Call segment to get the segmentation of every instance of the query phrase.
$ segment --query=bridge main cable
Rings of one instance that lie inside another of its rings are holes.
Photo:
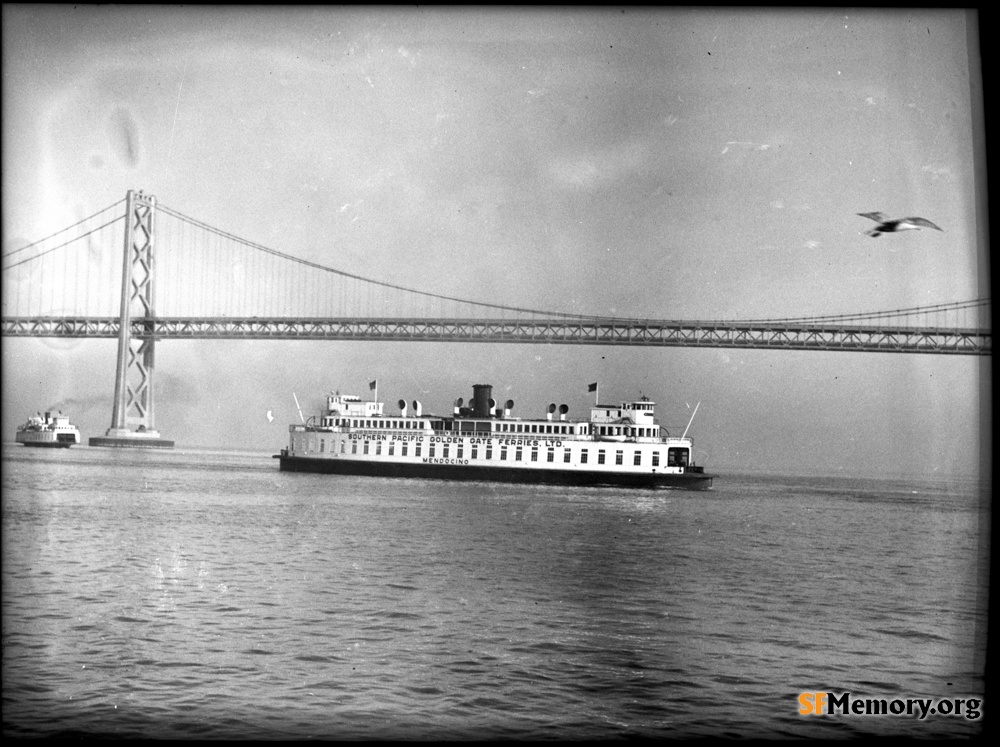
[[[561,318],[581,320],[610,320],[616,318],[565,312],[548,311],[470,300],[411,288],[354,274],[285,253],[238,236],[183,214],[162,204],[157,204],[158,210],[197,227],[259,251],[308,267],[372,285],[440,300],[496,310],[533,315],[545,318]]]
[[[4,260],[14,255],[39,245],[88,221],[124,203],[123,199],[87,217],[48,236],[1,255]],[[104,228],[124,219],[124,214],[119,216],[85,233],[75,237],[59,245],[20,261],[2,268],[4,271],[34,260],[88,236]]]

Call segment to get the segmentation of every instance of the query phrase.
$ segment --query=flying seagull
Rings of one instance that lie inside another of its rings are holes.
[[[864,234],[876,238],[883,233],[888,233],[906,230],[916,230],[925,227],[943,231],[940,227],[921,217],[910,217],[899,219],[889,219],[883,212],[874,212],[870,213],[859,213],[858,215],[876,221],[879,225]]]

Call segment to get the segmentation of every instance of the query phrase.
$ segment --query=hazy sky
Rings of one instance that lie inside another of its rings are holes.
[[[760,318],[836,314],[947,303],[986,295],[978,243],[973,141],[980,71],[974,13],[932,10],[524,10],[3,6],[3,248],[55,232],[140,188],[184,214],[261,244],[362,275],[457,297],[559,311],[662,318]],[[311,414],[331,388],[363,395],[376,376],[385,402],[418,398],[438,413],[483,381],[517,402],[516,415],[541,414],[548,402],[567,402],[578,415],[592,402],[586,384],[600,380],[602,401],[654,397],[661,421],[681,432],[697,401],[702,403],[692,428],[698,460],[710,467],[886,473],[966,474],[978,470],[983,361],[971,357],[708,349],[377,343],[164,341],[157,345],[157,429],[180,444],[279,449],[296,414],[292,392]],[[39,408],[61,404],[89,438],[110,426],[115,356],[114,341],[3,340],[3,439]],[[924,216],[945,229],[869,238],[861,234],[873,225],[856,212]]]

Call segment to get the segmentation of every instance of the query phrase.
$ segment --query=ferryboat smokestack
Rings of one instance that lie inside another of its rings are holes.
[[[406,401],[402,399],[398,401],[398,406],[400,410],[400,416],[405,418],[407,415],[407,405]]]
[[[496,404],[491,396],[492,392],[492,385],[477,384],[472,386],[474,391],[472,404],[474,417],[479,418],[491,418],[492,411]]]

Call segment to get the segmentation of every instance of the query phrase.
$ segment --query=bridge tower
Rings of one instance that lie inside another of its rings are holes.
[[[155,197],[129,189],[126,200],[126,216],[115,394],[111,426],[103,437],[90,437],[90,446],[171,448],[175,442],[160,437],[154,426],[154,393],[153,382],[155,351],[152,321],[155,317],[155,286],[154,237]],[[148,320],[145,330],[147,334],[136,340],[132,338],[132,323],[134,319]]]

